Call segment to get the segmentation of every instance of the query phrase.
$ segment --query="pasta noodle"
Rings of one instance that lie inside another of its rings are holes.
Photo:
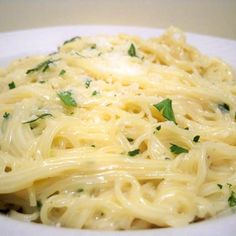
[[[35,56],[23,58],[13,62],[5,69],[0,69],[0,210],[17,219],[64,227],[91,229],[121,230],[180,226],[212,217],[236,205],[236,117],[236,82],[230,67],[220,60],[203,55],[195,48],[187,44],[184,33],[173,27],[157,38],[144,39],[131,35],[76,37],[67,41],[55,53],[45,56]]]

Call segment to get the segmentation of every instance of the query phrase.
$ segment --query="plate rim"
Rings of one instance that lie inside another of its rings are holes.
[[[236,43],[236,39],[227,38],[219,36],[207,34],[198,33],[190,31],[186,31],[183,29],[179,27],[173,25],[169,25],[171,26],[165,28],[155,27],[142,26],[132,25],[118,25],[96,24],[67,24],[63,25],[58,25],[52,26],[54,25],[43,27],[35,27],[23,29],[13,30],[6,31],[0,32],[0,36],[3,36],[8,34],[17,33],[24,33],[41,30],[49,30],[53,28],[54,29],[67,28],[88,27],[96,27],[101,28],[99,27],[118,28],[127,28],[140,30],[150,30],[161,31],[163,32],[170,27],[175,27],[181,30],[188,35],[200,36],[202,37],[219,39],[220,40],[224,40]]]

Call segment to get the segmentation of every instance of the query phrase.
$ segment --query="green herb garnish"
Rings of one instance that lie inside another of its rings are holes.
[[[76,191],[79,193],[83,192],[85,190],[82,188],[80,188]]]
[[[12,82],[8,84],[9,89],[14,89],[16,87],[14,81],[12,81]]]
[[[91,47],[91,49],[96,49],[96,44],[92,44]]]
[[[10,115],[10,114],[11,113],[5,112],[3,116],[4,119],[8,119]]]
[[[127,138],[127,139],[129,142],[133,142],[135,140],[131,138]]]
[[[58,53],[59,52],[56,51],[49,53],[48,56],[52,56]]]
[[[129,150],[128,155],[131,156],[135,156],[139,154],[140,153],[140,149],[134,149],[136,150],[130,151]]]
[[[63,45],[73,42],[76,40],[82,38],[78,36],[76,36],[68,40],[64,41]]]
[[[189,127],[186,127],[183,129],[188,130],[189,130]]]
[[[168,120],[173,121],[176,125],[176,120],[174,114],[172,106],[172,100],[168,98],[164,100],[157,104],[152,105],[158,110],[163,113],[161,114]]]
[[[72,92],[70,91],[63,91],[61,92],[60,92],[57,94],[61,100],[64,104],[70,107],[76,107],[77,105],[77,104],[75,100],[72,96]]]
[[[43,114],[42,114],[38,116],[34,119],[33,119],[22,123],[25,124],[32,123],[47,116],[51,116],[52,118],[53,115],[49,113],[45,113]]]
[[[78,52],[75,52],[75,55],[77,55],[83,58],[85,58],[87,57]]]
[[[92,96],[96,96],[98,93],[99,92],[95,90],[94,92],[93,90]]]
[[[230,207],[232,207],[236,206],[236,195],[234,191],[231,191],[231,193],[228,199],[228,203]]]
[[[128,54],[132,57],[136,57],[137,55],[136,56],[136,51],[135,47],[133,43],[131,43],[130,48],[128,50]]]
[[[42,80],[38,82],[42,84],[46,82],[47,81]]]
[[[158,131],[161,130],[161,125],[160,125],[156,127],[157,132]]]
[[[39,64],[35,67],[26,71],[26,74],[28,74],[39,71],[44,72],[49,69],[49,65],[54,63],[55,62],[59,60],[54,60],[48,59],[50,60],[47,60]]]
[[[67,72],[63,69],[62,69],[59,74],[59,76],[61,76],[65,74]]]
[[[92,145],[90,146],[95,148],[97,146],[94,145]]]
[[[170,151],[176,154],[184,153],[188,153],[188,150],[184,148],[174,144],[171,144]]]
[[[196,143],[199,141],[200,137],[201,136],[197,135],[193,138],[193,142],[197,142]]]
[[[87,79],[85,83],[85,87],[88,88],[89,88],[90,85],[92,81],[93,80]]]
[[[216,185],[221,189],[223,188],[223,185],[219,184]]]
[[[230,108],[228,104],[224,103],[220,104],[218,104],[218,108],[220,109],[222,113],[228,113],[230,110]]]
[[[40,210],[42,207],[42,202],[39,200],[37,200],[37,208]]]

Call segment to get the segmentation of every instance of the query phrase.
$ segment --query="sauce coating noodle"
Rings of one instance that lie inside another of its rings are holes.
[[[236,84],[230,67],[220,60],[203,55],[195,48],[187,44],[184,33],[175,28],[170,28],[160,37],[145,40],[135,36],[121,34],[116,36],[77,37],[65,42],[55,54],[20,59],[15,61],[8,67],[0,70],[0,210],[7,211],[9,216],[21,220],[65,227],[114,230],[141,229],[157,227],[172,227],[184,225],[214,216],[236,204],[234,189],[236,182],[236,125],[235,121],[236,103]]]

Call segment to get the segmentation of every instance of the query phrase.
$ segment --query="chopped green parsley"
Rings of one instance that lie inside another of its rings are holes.
[[[63,91],[61,92],[60,92],[57,94],[63,103],[67,106],[72,107],[76,107],[77,105],[76,101],[75,100],[72,95],[72,92],[70,91]]]
[[[174,114],[172,106],[172,100],[168,98],[166,99],[165,99],[159,103],[157,104],[152,105],[158,110],[163,113],[161,114],[168,120],[173,121],[176,125],[176,120]]]
[[[137,55],[136,56],[136,51],[135,47],[133,43],[131,43],[130,48],[128,50],[128,54],[132,57],[136,57]]]
[[[127,139],[129,142],[133,142],[135,140],[131,138],[127,138]]]
[[[176,154],[184,153],[188,153],[188,150],[184,148],[174,144],[171,144],[170,151]]]
[[[94,92],[93,90],[92,96],[96,96],[99,92],[95,90]]]
[[[221,189],[223,188],[223,185],[219,184],[216,185]]]
[[[57,61],[59,60],[54,60],[48,59],[50,60],[47,60],[39,64],[35,67],[26,71],[26,74],[28,74],[39,71],[44,72],[48,70],[50,65],[51,64],[52,64]]]
[[[236,206],[236,194],[232,189],[233,186],[231,185],[233,184],[227,183],[228,186],[230,191],[230,196],[228,198],[228,204],[231,208],[232,207]]]
[[[42,84],[46,82],[47,81],[41,80],[38,82]]]
[[[96,44],[92,44],[91,47],[91,49],[96,49]]]
[[[42,202],[39,200],[37,200],[37,208],[40,210],[42,207]]]
[[[51,116],[52,118],[53,115],[49,113],[46,113],[42,114],[38,116],[34,119],[27,121],[23,122],[23,124],[28,124],[29,122],[29,124],[34,122],[40,119],[42,119],[47,116]]]
[[[224,103],[220,104],[218,104],[218,107],[222,113],[228,113],[230,110],[230,108],[228,104]]]
[[[228,199],[228,203],[230,207],[232,207],[236,206],[236,193],[233,191],[231,191],[231,193]]]
[[[65,74],[67,72],[63,69],[62,69],[59,74],[59,76],[61,76]]]
[[[14,81],[12,81],[12,82],[8,84],[9,89],[14,89],[16,87]]]
[[[199,141],[200,137],[201,136],[197,135],[193,138],[193,142],[197,142],[196,143]]]
[[[73,42],[76,40],[80,39],[82,37],[76,36],[68,40],[64,41],[63,45]]]
[[[128,155],[131,156],[135,156],[139,154],[140,153],[140,149],[134,149],[136,150],[130,151],[129,150]]]
[[[4,119],[8,119],[10,115],[10,114],[11,113],[5,112],[3,116]]]
[[[86,88],[90,88],[89,87],[92,81],[91,79],[86,79],[85,86]]]

